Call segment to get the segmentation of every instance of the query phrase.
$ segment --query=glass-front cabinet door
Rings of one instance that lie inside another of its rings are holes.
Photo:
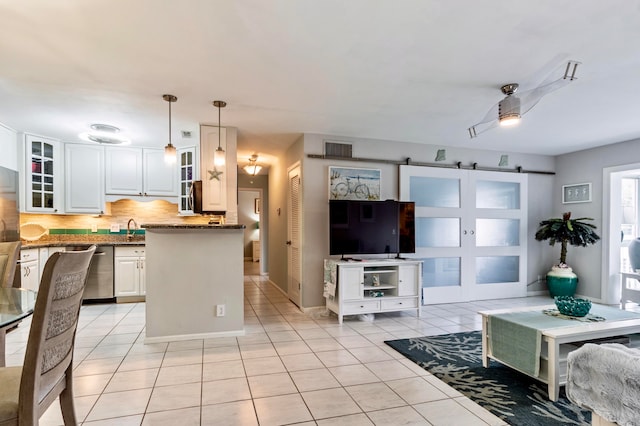
[[[62,178],[61,174],[62,160],[60,145],[58,141],[26,134],[25,139],[25,185],[26,211],[54,213],[62,212]]]
[[[186,215],[193,213],[193,209],[191,197],[191,189],[194,180],[197,180],[197,166],[198,162],[196,158],[196,147],[178,148],[179,176],[179,213]]]
[[[423,259],[423,303],[427,304],[522,296],[526,295],[526,175],[505,173],[433,168],[413,166],[402,166],[400,182],[401,201],[415,201],[416,241],[416,253],[410,256]]]

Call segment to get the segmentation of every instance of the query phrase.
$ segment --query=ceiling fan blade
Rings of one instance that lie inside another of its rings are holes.
[[[474,138],[490,129],[494,127],[498,124],[498,108],[499,102],[492,106],[482,120],[472,126],[468,128],[470,138]]]
[[[540,100],[544,96],[557,90],[577,79],[576,74],[577,67],[581,62],[570,60],[562,66],[564,74],[559,77],[557,73],[552,73],[541,83],[536,88],[510,96],[517,97],[520,101],[518,107],[520,116],[523,115],[533,108]],[[499,106],[508,96],[494,105],[480,122],[468,128],[468,131],[471,138],[475,138],[480,134],[498,125],[499,120]]]
[[[557,78],[554,80],[550,77],[543,81],[539,86],[534,89],[524,92],[520,94],[521,102],[521,114],[523,115],[536,105],[542,97],[555,91],[567,85],[573,81],[577,80],[576,74],[577,67],[580,63],[576,61],[568,61],[564,67],[564,73],[561,77],[553,76]]]

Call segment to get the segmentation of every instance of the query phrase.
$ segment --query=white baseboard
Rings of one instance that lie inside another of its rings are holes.
[[[224,337],[244,336],[245,332],[244,328],[241,330],[236,330],[220,332],[202,333],[179,335],[148,337],[144,337],[144,344],[162,343],[169,342],[190,340],[201,339],[206,339]]]

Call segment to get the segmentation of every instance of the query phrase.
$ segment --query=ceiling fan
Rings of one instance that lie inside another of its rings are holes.
[[[576,74],[577,66],[581,63],[573,60],[569,60],[566,65],[563,75],[558,78],[552,73],[541,83],[536,88],[516,94],[519,88],[519,84],[515,83],[504,84],[501,88],[502,93],[507,96],[492,107],[481,121],[468,128],[470,137],[474,138],[499,124],[502,126],[510,126],[518,123],[521,117],[537,104],[543,96],[552,92],[560,88],[577,79]]]

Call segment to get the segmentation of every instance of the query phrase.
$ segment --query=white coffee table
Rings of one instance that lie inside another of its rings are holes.
[[[640,333],[640,317],[639,319],[611,320],[600,322],[583,322],[575,321],[575,325],[545,330],[541,330],[543,346],[545,342],[547,347],[546,360],[546,368],[541,368],[538,377],[530,376],[548,385],[549,398],[554,401],[558,400],[560,386],[566,384],[566,354],[572,347],[567,344],[588,340]],[[540,311],[540,315],[546,315],[541,312],[546,309],[555,309],[555,305],[547,305],[522,308],[481,311],[479,313],[482,317],[482,351],[483,367],[488,367],[490,358],[516,369],[512,366],[507,364],[493,355],[490,351],[488,325],[490,315],[520,312]],[[568,350],[561,351],[561,345]]]

